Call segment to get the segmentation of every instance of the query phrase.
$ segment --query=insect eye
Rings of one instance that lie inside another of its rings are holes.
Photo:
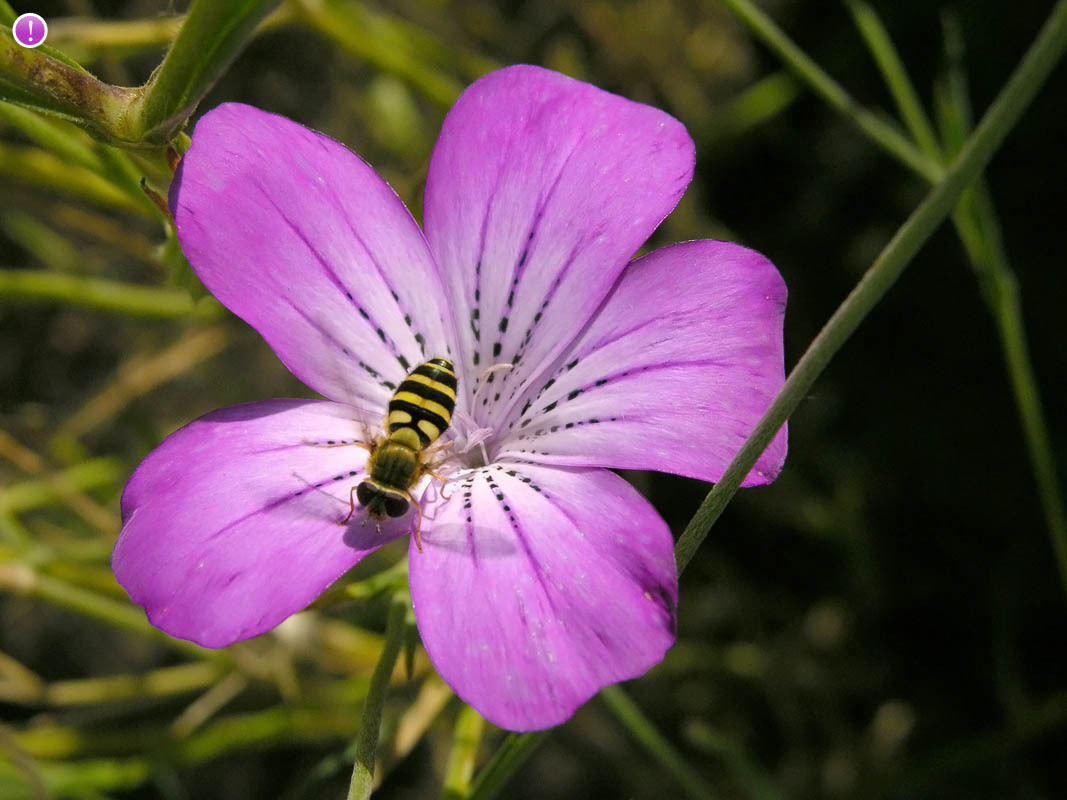
[[[403,498],[391,497],[387,497],[385,503],[386,513],[391,517],[399,517],[407,512],[409,504],[407,500]]]
[[[361,482],[356,489],[356,495],[359,503],[363,506],[368,506],[374,498],[378,496],[377,490],[372,486],[366,482]]]

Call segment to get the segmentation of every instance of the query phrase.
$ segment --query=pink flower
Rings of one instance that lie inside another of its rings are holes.
[[[201,118],[172,189],[171,203],[182,247],[204,284],[219,300],[260,332],[291,372],[329,401],[284,399],[253,403],[213,412],[169,436],[135,471],[122,498],[124,525],[112,561],[116,577],[159,629],[212,648],[263,633],[304,607],[370,551],[413,530],[414,515],[363,526],[359,510],[345,526],[350,489],[362,479],[366,450],[323,443],[359,440],[361,420],[379,421],[396,386],[416,364],[439,355],[454,361],[459,385],[446,497],[420,483],[423,553],[410,546],[410,588],[420,634],[432,662],[460,697],[502,728],[528,730],[557,725],[606,684],[638,676],[660,661],[674,640],[677,576],[670,532],[654,508],[609,468],[660,470],[715,482],[783,383],[782,321],[787,290],[768,260],[738,245],[713,241],[679,243],[627,262],[681,197],[693,173],[694,147],[682,124],[666,114],[541,68],[516,65],[473,83],[448,114],[429,165],[423,231],[381,177],[342,145],[285,119],[243,105],[225,104]],[[763,484],[778,475],[787,451],[784,431],[763,455],[745,484]]]

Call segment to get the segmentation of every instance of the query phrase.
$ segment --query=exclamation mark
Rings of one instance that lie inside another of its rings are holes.
[[[48,34],[48,26],[46,21],[39,15],[35,13],[27,13],[17,16],[11,28],[14,39],[22,46],[28,48],[36,48],[44,43]]]

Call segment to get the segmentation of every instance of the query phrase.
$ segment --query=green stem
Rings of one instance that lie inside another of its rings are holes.
[[[896,103],[903,120],[922,151],[930,158],[940,161],[940,148],[931,123],[902,62],[885,28],[873,7],[864,0],[844,0],[859,30],[874,58]]]
[[[389,610],[384,644],[381,656],[370,680],[361,716],[359,733],[357,734],[355,762],[347,800],[365,800],[370,797],[373,787],[375,760],[378,743],[382,712],[386,691],[405,637],[406,617],[410,603],[406,595],[401,594],[394,597]]]
[[[195,0],[166,57],[143,87],[129,88],[117,87],[98,80],[73,61],[48,47],[29,49],[19,46],[11,36],[0,36],[0,100],[5,100],[72,121],[103,141],[131,147],[159,147],[167,144],[176,136],[195,107],[244,47],[259,23],[279,4],[281,0]]]
[[[1067,591],[1067,521],[1054,457],[1027,342],[1018,283],[1009,263],[997,215],[987,186],[980,180],[968,193],[953,217],[997,327],[1003,354],[1051,542],[1063,586]],[[953,129],[969,133],[973,120],[963,60],[963,40],[956,17],[947,13],[943,16],[947,62],[947,97],[945,106],[952,109]]]
[[[194,301],[187,290],[138,286],[111,280],[35,270],[0,270],[0,301],[17,300],[66,304],[139,317],[213,319],[222,316],[222,307],[212,297]]]
[[[700,800],[704,800],[714,797],[711,788],[694,768],[689,765],[673,746],[658,730],[619,685],[605,687],[599,695],[619,721],[659,764],[668,773],[683,787],[690,797]]]
[[[1031,461],[1062,585],[1067,592],[1067,521],[1055,461],[1049,442],[1048,432],[1029,355],[1017,285],[1011,272],[998,270],[996,274],[996,299],[993,310]]]
[[[510,734],[494,754],[489,762],[478,775],[469,795],[470,800],[491,800],[501,791],[514,774],[548,737],[552,733],[551,729],[522,734]]]
[[[85,461],[62,471],[36,479],[10,484],[0,490],[0,513],[20,513],[49,505],[57,500],[63,489],[81,491],[115,486],[125,476],[126,468],[115,459],[102,457]]]
[[[91,57],[102,54],[115,54],[128,55],[151,49],[159,49],[169,44],[174,40],[184,21],[184,15],[171,15],[137,19],[113,20],[101,20],[85,17],[72,17],[49,25],[49,42],[73,54],[83,52]]]
[[[802,88],[798,80],[788,72],[780,71],[764,77],[744,90],[719,110],[712,129],[715,135],[721,137],[734,137],[744,135],[780,113],[801,94]]]
[[[450,76],[457,71],[471,77],[477,77],[498,67],[492,60],[453,47],[432,34],[398,17],[356,0],[292,0],[292,7],[298,18],[341,47],[351,55],[399,78],[441,107],[449,108],[462,90],[462,84]]]
[[[408,560],[404,558],[391,566],[364,579],[341,587],[338,593],[352,599],[367,600],[387,591],[396,591],[406,586],[408,578]]]
[[[738,744],[734,736],[719,732],[700,722],[694,722],[687,727],[686,736],[693,744],[709,754],[720,757],[733,775],[735,780],[752,800],[781,800],[782,796],[760,765],[750,758]]]
[[[172,765],[202,763],[244,750],[298,745],[302,743],[331,743],[353,736],[356,722],[356,701],[362,701],[365,682],[347,678],[316,689],[299,702],[277,704],[265,709],[231,714],[210,720],[199,730],[182,739],[176,737],[173,725],[151,723],[146,720],[133,726],[94,725],[88,716],[78,725],[41,719],[39,724],[24,726],[12,735],[17,745],[33,758],[41,760],[68,760],[103,754],[122,756],[132,752],[146,752]]]
[[[79,67],[66,63],[45,48],[29,49],[19,45],[5,32],[0,37],[0,99],[66,119],[84,128],[98,138],[108,141],[115,141],[124,124],[124,118],[129,106],[138,96],[140,89],[115,87],[99,80]]]
[[[87,143],[92,141],[78,131],[78,135],[71,135],[72,131],[68,128],[62,129],[60,125],[34,112],[10,103],[0,103],[0,121],[16,127],[35,143],[56,153],[65,160],[99,173],[103,170],[99,157]]]
[[[894,124],[875,115],[863,108],[846,92],[844,88],[826,73],[805,53],[766,15],[749,0],[723,0],[724,4],[749,27],[756,36],[767,46],[804,82],[830,105],[853,120],[858,127],[900,161],[932,182],[936,182],[941,176],[940,166],[918,150]]]
[[[175,649],[209,660],[214,660],[225,657],[211,651],[207,651],[191,642],[172,638],[152,626],[145,617],[142,611],[126,602],[120,602],[36,571],[27,565],[14,562],[0,562],[0,590],[45,601],[55,606],[65,608],[77,614],[93,618],[119,629],[135,633],[165,644]]]
[[[52,706],[69,706],[108,703],[137,699],[165,697],[175,694],[191,692],[209,687],[220,679],[229,667],[218,661],[205,662],[197,661],[152,670],[142,674],[128,674],[54,682],[44,687],[39,698],[30,698]]]
[[[0,786],[12,793],[4,796],[13,798],[68,797],[100,798],[112,795],[106,793],[133,789],[149,780],[152,775],[152,763],[146,758],[122,759],[96,759],[62,762],[34,762],[31,773],[17,774],[14,768],[18,765],[0,758]]]
[[[977,179],[994,152],[1025,110],[1067,46],[1067,0],[1060,0],[1006,85],[944,177],[898,231],[860,281],[810,345],[790,375],[782,389],[681,535],[675,550],[679,572],[683,571],[715,522],[761,454],[819,376],[859,324],[888,291],[916,253],[954,207],[968,184]],[[522,763],[541,743],[548,732],[511,735],[478,777],[471,797],[482,800],[495,796]],[[732,7],[748,5],[740,0],[724,0]]]
[[[465,704],[459,712],[455,725],[453,743],[447,764],[444,785],[444,800],[464,800],[470,796],[472,778],[485,726],[485,721],[478,712]]]
[[[279,4],[281,0],[194,0],[184,23],[162,63],[143,88],[143,93],[128,109],[131,125],[128,135],[132,141],[161,145],[169,143],[179,131],[198,103],[243,49],[258,24]]]
[[[1028,354],[1022,310],[1015,279],[999,241],[999,231],[991,203],[978,185],[967,192],[951,217],[971,262],[978,273],[984,296],[996,323],[1043,510],[1062,582],[1067,589],[1067,520],[1039,392]],[[922,146],[927,158],[940,160],[938,143],[901,61],[873,9],[861,0],[846,0],[910,130]],[[871,128],[842,101],[848,96],[820,68],[800,51],[778,27],[744,0],[724,0],[813,90],[849,118],[891,154],[899,156],[900,143]],[[946,150],[950,156],[956,152],[970,126],[969,106],[965,99],[961,64],[962,38],[955,15],[947,12],[943,17],[948,58],[948,102],[941,103]],[[909,160],[902,161],[928,180],[935,179]]]
[[[836,353],[902,273],[917,252],[955,206],[966,187],[976,179],[1024,111],[1067,46],[1067,0],[1060,0],[1010,79],[940,183],[936,185],[883,250],[878,258],[810,345],[786,381],[784,387],[691,520],[676,545],[676,556],[680,572],[686,567],[710,529],[770,441],[806,395]]]
[[[0,141],[0,176],[9,177],[28,184],[49,189],[66,196],[79,198],[97,204],[135,213],[143,217],[158,216],[158,212],[146,202],[143,193],[135,198],[129,193],[101,174],[68,162],[54,154],[38,148],[8,144]]]

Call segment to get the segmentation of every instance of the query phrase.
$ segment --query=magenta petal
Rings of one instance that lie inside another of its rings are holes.
[[[514,363],[514,370],[496,375],[498,386],[518,387],[564,348],[594,312],[624,266],[679,200],[694,171],[694,146],[684,127],[668,114],[550,71],[528,65],[496,70],[468,87],[447,115],[430,162],[425,195],[424,227],[429,244],[448,284],[456,318],[460,350],[456,367],[476,376],[495,362]],[[487,425],[504,407],[478,409]],[[468,403],[475,386],[464,385]]]
[[[230,103],[208,112],[198,123],[171,193],[171,204],[182,248],[205,285],[220,301],[259,331],[286,365],[302,382],[331,399],[384,409],[392,390],[412,366],[427,358],[448,354],[450,318],[439,276],[420,229],[395,193],[365,162],[337,142],[286,119],[248,106]]]
[[[379,534],[373,525],[362,526],[359,510],[347,526],[338,525],[349,512],[349,489],[359,482],[367,452],[355,446],[326,447],[328,441],[351,441],[362,436],[352,408],[322,401],[274,400],[226,408],[198,419],[171,435],[141,463],[127,485],[122,500],[123,527],[112,557],[113,574],[135,602],[144,607],[151,622],[167,634],[217,648],[265,632],[304,607],[367,553],[409,529],[409,518],[390,524]]]
[[[409,550],[410,585],[419,632],[435,668],[460,697],[493,723],[516,732],[559,725],[603,686],[640,675],[659,662],[674,640],[677,575],[670,532],[651,506],[629,485],[609,471],[560,469],[529,464],[494,465],[471,472],[454,486],[452,499],[437,509],[431,528],[423,531],[424,553]]]
[[[663,248],[633,262],[595,319],[540,388],[529,394],[507,427],[498,456],[531,459],[556,464],[656,470],[717,481],[784,383],[783,323],[787,289],[775,267],[759,253],[734,244],[712,241],[693,241]],[[783,466],[788,438],[783,427],[742,484],[764,484],[774,479]]]

